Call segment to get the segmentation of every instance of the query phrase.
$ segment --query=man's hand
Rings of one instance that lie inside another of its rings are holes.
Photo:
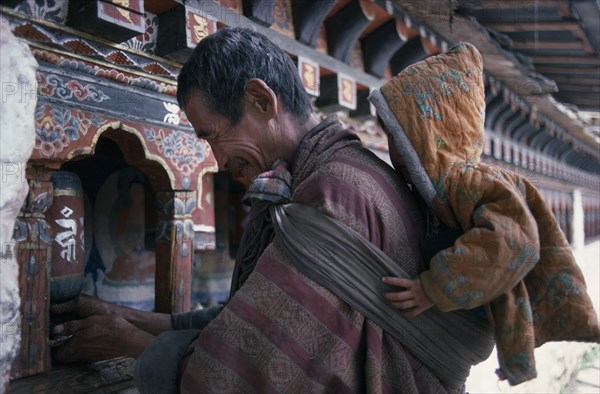
[[[433,304],[426,295],[423,289],[419,278],[415,279],[406,279],[394,277],[383,277],[382,281],[389,285],[405,288],[405,290],[397,292],[387,292],[383,294],[384,298],[389,301],[395,308],[400,309],[405,316],[410,317],[415,317],[431,307]]]
[[[116,309],[114,305],[100,299],[82,294],[73,299],[60,304],[53,304],[49,307],[53,315],[71,315],[71,317],[84,318],[96,315],[105,315],[116,314]]]
[[[147,312],[123,306],[115,305],[97,298],[85,295],[80,295],[79,297],[60,304],[55,304],[50,306],[50,310],[52,314],[52,321],[58,323],[70,320],[84,318],[101,315],[118,315],[136,327],[153,335],[158,335],[165,331],[173,329],[170,314]]]
[[[128,356],[137,358],[154,339],[154,336],[142,330],[138,329],[122,317],[115,315],[92,316],[82,320],[75,320],[56,325],[51,332],[55,335],[66,336],[73,336],[61,345],[52,349],[52,355],[55,360],[62,363],[68,363],[82,361],[98,361],[123,356]]]

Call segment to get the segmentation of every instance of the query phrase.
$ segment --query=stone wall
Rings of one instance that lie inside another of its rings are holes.
[[[7,392],[11,361],[16,357],[20,340],[20,318],[19,309],[20,301],[18,283],[18,269],[12,237],[14,222],[29,189],[25,174],[26,164],[34,146],[34,114],[36,103],[36,75],[37,63],[31,54],[27,45],[20,42],[13,36],[6,21],[0,17],[0,89],[1,93],[0,104],[0,223],[1,260],[0,265],[0,318],[1,329],[0,350],[0,362],[2,369],[0,376],[0,392]]]

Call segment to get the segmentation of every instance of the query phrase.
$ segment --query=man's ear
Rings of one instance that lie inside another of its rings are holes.
[[[266,117],[270,120],[276,116],[278,111],[278,106],[277,97],[270,87],[262,80],[257,78],[251,78],[246,85],[246,105]]]

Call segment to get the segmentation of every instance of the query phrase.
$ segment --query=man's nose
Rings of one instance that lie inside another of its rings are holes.
[[[228,172],[230,168],[229,160],[226,157],[226,156],[220,148],[219,144],[211,144],[211,148],[215,157],[218,166],[220,171],[223,171]]]

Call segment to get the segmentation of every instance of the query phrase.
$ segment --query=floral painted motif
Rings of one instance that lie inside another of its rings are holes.
[[[158,27],[158,19],[157,15],[149,12],[145,12],[145,24],[146,28],[144,34],[139,35],[135,37],[124,42],[123,43],[124,46],[133,49],[135,49],[151,54],[155,53],[157,35]]]
[[[29,15],[61,24],[65,22],[68,11],[68,1],[64,0],[27,0],[18,5],[16,11],[23,14]]]
[[[163,121],[164,123],[168,123],[176,125],[180,125],[180,115],[179,117],[180,110],[179,106],[176,104],[167,102],[163,102],[163,104],[165,108],[168,112],[164,117]]]
[[[77,141],[81,135],[86,135],[91,126],[99,126],[103,123],[101,118],[94,116],[87,118],[82,111],[76,109],[72,109],[42,104],[38,104],[36,111],[36,138],[35,149],[41,151],[42,157],[51,157],[61,152],[73,141]]]
[[[150,128],[145,128],[144,131],[147,141],[156,145],[158,152],[168,159],[179,172],[186,178],[195,171],[207,156],[207,149],[206,142],[199,139],[194,135],[178,131],[165,130],[161,128],[157,131]]]
[[[100,102],[111,99],[102,90],[90,84],[82,85],[78,80],[70,80],[66,82],[61,78],[55,75],[48,75],[38,72],[36,77],[38,84],[38,91],[43,95],[50,97],[57,97],[61,99],[70,99],[74,97],[80,101],[85,101],[90,100],[96,102]]]
[[[115,50],[114,46],[84,38],[75,35],[49,26],[34,25],[27,22],[15,19],[10,21],[11,27],[17,37],[20,37],[28,41],[39,41],[50,43],[69,53],[75,53],[83,57],[87,57],[92,63],[94,68],[100,68],[96,63],[98,59],[117,64],[126,63],[128,69],[168,78],[174,81],[179,71],[179,67],[166,62],[158,62],[154,59],[142,56],[134,52],[129,52],[125,50]],[[46,49],[42,50],[33,50],[35,58],[45,61],[49,58],[53,57],[66,59],[70,57],[63,54],[53,53]],[[130,44],[128,48],[139,49],[136,44]],[[106,66],[106,70],[113,69]]]

